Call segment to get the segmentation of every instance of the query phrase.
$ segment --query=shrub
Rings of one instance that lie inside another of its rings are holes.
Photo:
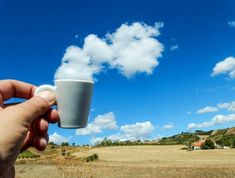
[[[98,159],[98,155],[96,153],[94,154],[93,155],[94,159]]]
[[[28,150],[21,152],[18,157],[19,158],[35,158],[40,157],[40,156],[33,153]]]
[[[211,139],[207,139],[204,144],[201,148],[206,150],[207,149],[215,149],[215,145],[213,141]]]
[[[98,155],[96,153],[94,154],[93,154],[89,156],[86,158],[86,162],[88,162],[93,161],[98,159]]]
[[[67,142],[63,142],[62,141],[61,146],[69,146],[69,143]]]

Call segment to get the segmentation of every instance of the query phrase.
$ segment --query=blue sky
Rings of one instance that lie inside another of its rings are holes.
[[[195,0],[189,1],[183,0],[171,1],[167,0],[123,1],[114,0],[110,1],[61,1],[0,0],[0,56],[1,66],[0,75],[1,79],[17,79],[37,85],[46,84],[53,84],[55,70],[61,65],[61,60],[67,47],[73,45],[81,47],[89,34],[94,34],[102,38],[108,33],[112,33],[123,24],[130,25],[135,22],[145,23],[150,26],[154,26],[155,22],[161,22],[165,25],[159,29],[161,34],[155,38],[164,46],[162,57],[157,58],[159,65],[155,67],[152,74],[140,73],[128,79],[117,70],[108,70],[96,76],[98,80],[95,84],[89,120],[89,129],[81,131],[62,129],[52,124],[48,132],[53,140],[74,142],[78,144],[83,144],[106,137],[113,139],[151,139],[175,134],[184,131],[199,129],[207,130],[234,126],[235,122],[234,116],[235,106],[235,86],[233,72],[235,72],[235,10],[235,2],[231,0],[220,1],[216,0]],[[214,70],[215,75],[211,76]]]

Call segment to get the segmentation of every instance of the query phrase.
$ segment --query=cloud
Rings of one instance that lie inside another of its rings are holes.
[[[91,144],[94,145],[98,143],[101,143],[102,142],[104,138],[102,137],[98,137],[96,138],[92,138],[90,141]]]
[[[153,73],[154,68],[158,66],[159,63],[158,58],[162,56],[162,53],[164,49],[163,45],[155,38],[160,35],[159,28],[163,27],[163,23],[156,23],[153,27],[139,22],[135,22],[130,25],[126,24],[123,24],[112,33],[107,33],[104,38],[100,38],[94,34],[90,34],[85,38],[83,47],[73,46],[69,46],[66,51],[62,59],[62,64],[57,70],[55,74],[55,79],[74,79],[93,80],[94,76],[105,70],[110,69],[118,69],[121,74],[128,78],[132,77],[138,73],[144,73],[149,75]]]
[[[176,126],[171,122],[167,124],[162,127],[162,130],[167,130],[172,129]]]
[[[152,131],[153,133],[154,127],[150,121],[145,121],[147,122],[138,122],[134,124],[130,124],[122,126],[121,125],[120,132],[120,133],[115,134],[107,136],[106,138],[109,140],[115,141],[119,140],[120,141],[131,140],[146,139],[150,138]],[[100,142],[105,138],[103,137],[97,137],[99,138],[95,138],[91,139],[91,143],[94,144]]]
[[[96,144],[101,142],[105,139],[113,141],[119,141],[132,140],[127,137],[125,137],[125,135],[118,133],[116,134],[111,135],[104,137],[102,137],[92,138],[90,142],[92,144]]]
[[[49,142],[54,142],[54,143],[59,145],[63,142],[67,142],[71,139],[69,138],[64,137],[56,132],[52,133],[54,134],[49,135]]]
[[[231,101],[231,102],[220,103],[216,105],[218,106],[215,107],[207,106],[203,108],[198,110],[197,113],[198,114],[202,114],[212,112],[216,112],[220,110],[221,109],[226,109],[224,110],[235,112],[235,101]]]
[[[228,23],[229,27],[235,28],[235,21],[229,21]]]
[[[174,50],[178,49],[178,45],[174,45],[170,47],[170,51],[176,51]]]
[[[235,121],[235,114],[230,114],[232,115],[218,115],[214,116],[212,120],[208,122],[198,123],[190,123],[188,126],[188,130],[191,130],[201,128],[210,127],[216,125],[223,124],[229,122]]]
[[[147,121],[145,122],[140,123],[138,122],[135,124],[129,125],[125,125],[120,128],[120,131],[124,133],[124,135],[128,137],[128,138],[139,139],[145,138],[149,137],[151,133],[154,129],[154,128],[150,121]]]
[[[88,124],[86,128],[78,129],[76,131],[76,135],[90,135],[94,134],[101,133],[105,130],[111,130],[116,129],[118,128],[117,123],[115,119],[115,116],[113,112],[110,112],[102,115],[98,115],[94,120],[92,123]]]
[[[226,59],[222,61],[217,63],[215,67],[213,69],[213,74],[212,72],[211,76],[216,76],[222,74],[228,74],[230,78],[235,78],[235,58],[233,57],[227,57]]]
[[[218,108],[225,109],[229,111],[231,111],[235,112],[235,101],[233,101],[231,102],[221,103],[217,105]]]
[[[198,114],[202,114],[211,112],[215,112],[218,111],[218,108],[209,106],[206,106],[206,107],[198,110],[197,113]]]

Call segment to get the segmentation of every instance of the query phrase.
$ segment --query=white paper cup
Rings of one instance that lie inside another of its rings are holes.
[[[89,81],[81,80],[59,79],[60,80],[55,80],[55,86],[47,85],[42,85],[37,88],[35,92],[35,94],[46,90],[54,91],[56,95],[57,108],[59,113],[60,119],[58,125],[59,127],[64,128],[83,128],[87,126],[88,117],[89,113],[91,100],[93,91],[93,82]]]

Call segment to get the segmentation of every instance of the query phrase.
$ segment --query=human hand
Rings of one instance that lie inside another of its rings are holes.
[[[12,80],[2,80],[0,83],[0,176],[7,177],[14,177],[14,163],[18,156],[21,151],[25,150],[31,146],[41,151],[45,149],[48,141],[48,136],[47,132],[48,128],[48,123],[54,123],[58,121],[59,117],[57,110],[52,110],[51,107],[55,102],[55,97],[54,93],[48,91],[40,92],[37,96],[33,96],[36,88],[35,86],[23,82]],[[8,107],[4,106],[4,101],[9,99],[13,97],[29,99],[28,100],[20,104]]]

